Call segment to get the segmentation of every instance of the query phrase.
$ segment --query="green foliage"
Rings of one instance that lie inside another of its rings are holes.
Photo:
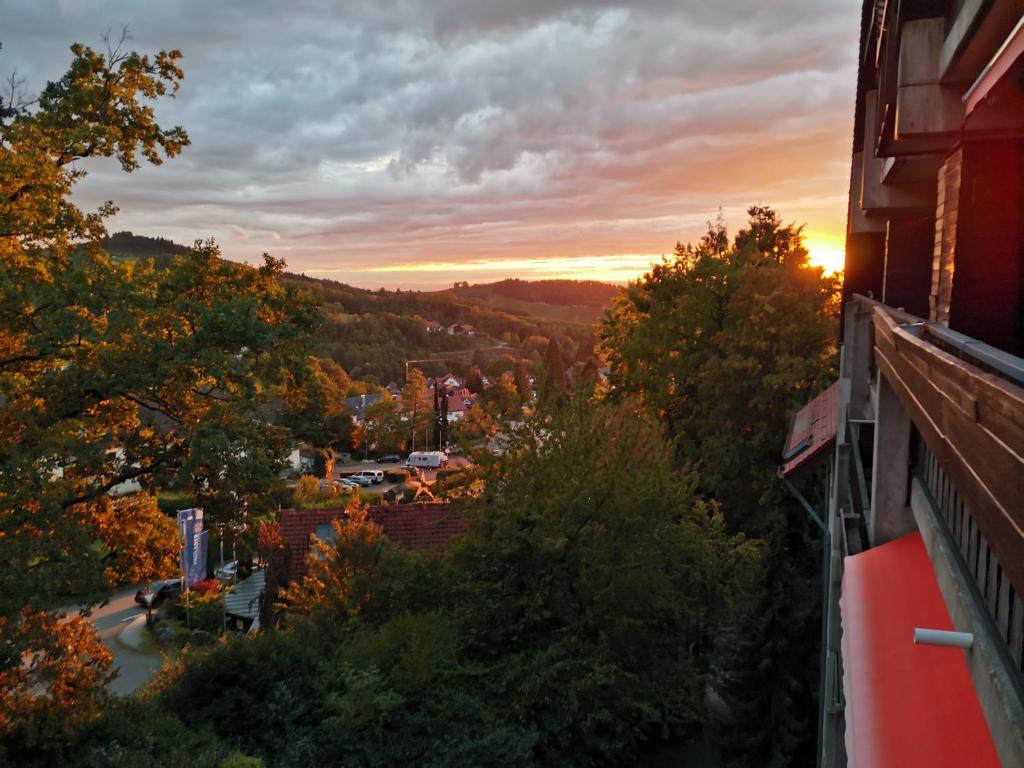
[[[240,752],[234,752],[219,763],[218,768],[264,768],[264,762],[257,758],[247,756]]]
[[[404,426],[396,402],[388,395],[384,395],[373,403],[367,408],[364,427],[373,447],[378,453],[383,454],[399,449],[405,445],[406,438]]]
[[[720,500],[732,524],[756,536],[780,522],[768,511],[778,509],[780,499],[774,473],[789,417],[832,378],[835,344],[837,283],[808,265],[799,227],[782,225],[774,210],[753,207],[748,228],[739,232],[732,246],[720,221],[695,245],[677,245],[674,259],[654,266],[649,274],[631,284],[601,325],[600,336],[611,367],[611,381],[618,396],[637,395],[668,428],[676,443],[679,461],[697,468],[704,490]]]
[[[513,305],[510,311],[505,311],[490,299],[467,294],[460,290],[435,292],[394,291],[367,291],[331,281],[289,274],[287,283],[310,291],[324,303],[324,322],[317,335],[317,348],[323,356],[332,358],[354,377],[382,384],[403,381],[406,361],[445,358],[441,363],[416,363],[428,374],[441,374],[449,366],[461,374],[467,373],[469,364],[481,364],[473,348],[494,347],[498,338],[514,344],[520,339],[538,335],[549,336],[570,337],[589,352],[594,342],[591,327],[580,322],[581,310],[596,317],[600,307],[558,307],[538,301],[524,302],[509,298]],[[427,320],[443,324],[468,323],[477,329],[475,337],[426,332]],[[483,370],[489,374],[512,370],[516,357],[501,360],[493,353],[491,361],[483,360]],[[605,293],[615,292],[615,287],[605,286]]]
[[[332,360],[310,357],[307,366],[298,368],[284,393],[279,421],[288,427],[294,438],[304,441],[320,451],[325,451],[330,448],[341,450],[351,449],[353,424],[345,403],[346,394],[352,383],[346,372]]]
[[[540,389],[540,395],[542,400],[549,403],[560,402],[565,395],[568,388],[565,372],[565,365],[560,346],[553,337],[548,344],[545,358],[546,364]]]
[[[273,509],[286,492],[279,475],[291,439],[266,418],[268,402],[306,366],[308,333],[317,326],[320,311],[314,301],[278,283],[284,263],[267,255],[259,268],[224,261],[213,242],[200,243],[158,266],[150,259],[124,260],[104,252],[104,219],[116,210],[109,202],[93,213],[80,210],[70,197],[88,158],[115,158],[126,173],[176,155],[189,143],[181,127],[162,128],[155,120],[152,102],[175,92],[182,77],[177,50],[145,56],[115,46],[107,56],[77,44],[67,74],[44,88],[37,101],[5,107],[0,124],[0,558],[0,676],[28,695],[17,710],[24,714],[48,703],[53,723],[94,701],[110,658],[97,650],[88,627],[73,635],[48,623],[44,612],[58,599],[91,602],[105,594],[109,583],[163,569],[168,531],[148,496],[118,502],[126,524],[119,525],[107,493],[132,480],[154,495],[167,485],[187,489],[213,520]],[[33,686],[21,659],[37,658],[46,670],[51,647],[82,663],[53,667],[55,686]]]
[[[622,763],[648,737],[688,736],[705,720],[704,701],[709,674],[705,650],[723,618],[718,607],[732,600],[733,585],[757,565],[756,546],[728,535],[716,507],[692,499],[693,479],[673,471],[657,424],[637,415],[635,406],[596,405],[578,400],[515,436],[508,455],[486,466],[487,489],[469,510],[475,521],[472,533],[445,555],[396,550],[356,507],[337,529],[337,545],[320,545],[307,579],[289,592],[290,615],[286,630],[189,654],[158,683],[158,702],[187,726],[209,725],[222,743],[235,745],[273,765],[575,766]],[[637,469],[628,475],[616,470],[625,460]],[[224,700],[245,717],[224,712]]]
[[[513,278],[487,284],[457,287],[454,292],[461,296],[478,296],[485,297],[492,294],[519,299],[524,301],[566,306],[579,306],[602,307],[606,306],[619,295],[619,286],[598,281],[558,279],[530,281]]]
[[[735,567],[755,555],[741,540],[728,540],[720,517],[691,499],[692,480],[673,472],[658,428],[630,407],[597,406],[578,399],[541,429],[520,434],[507,454],[488,468],[475,531],[452,553],[458,578],[452,578],[465,654],[495,666],[490,680],[502,681],[495,694],[501,700],[522,702],[518,717],[529,717],[542,735],[544,764],[575,764],[588,755],[609,761],[628,752],[653,731],[683,734],[701,718],[704,685],[701,660],[695,655],[717,620],[715,609]],[[537,711],[540,702],[550,702],[551,711]],[[576,707],[586,708],[588,716],[582,719]]]
[[[677,463],[699,473],[701,493],[720,502],[732,529],[768,539],[764,566],[749,573],[741,598],[729,600],[720,640],[713,649],[711,665],[715,689],[734,713],[716,732],[716,746],[738,766],[804,764],[813,759],[812,731],[817,633],[814,623],[818,595],[816,535],[779,486],[775,474],[790,416],[833,377],[837,283],[807,265],[800,228],[784,224],[771,208],[752,207],[748,224],[731,243],[720,221],[695,245],[677,245],[674,259],[655,265],[651,272],[630,286],[599,328],[616,397],[635,395],[665,424],[675,442]]]
[[[814,759],[813,741],[809,739],[817,714],[815,697],[805,694],[818,684],[817,646],[820,612],[815,601],[803,599],[803,595],[814,594],[819,585],[788,561],[781,534],[770,537],[762,564],[750,573],[735,597],[729,620],[723,626],[713,665],[716,689],[722,694],[730,714],[719,721],[716,737],[732,767],[771,766],[775,768],[806,764]]]
[[[512,380],[507,376],[501,376],[494,381],[492,385],[486,392],[484,400],[484,409],[487,415],[491,416],[491,421],[495,418],[503,420],[513,419],[521,415],[521,407],[518,393]],[[474,416],[477,425],[481,431],[488,431],[488,419],[484,416]]]
[[[75,739],[62,741],[52,740],[45,745],[31,758],[19,764],[41,768],[58,765],[74,768],[105,768],[116,765],[135,766],[139,768],[162,768],[169,765],[186,765],[198,768],[217,768],[230,750],[201,722],[187,728],[174,714],[148,699],[132,697],[119,700],[99,718],[87,724]]]
[[[516,366],[515,373],[515,385],[521,406],[527,403],[532,399],[532,392],[526,360],[521,357]]]
[[[418,368],[411,368],[404,387],[401,400],[403,412],[406,418],[410,436],[409,446],[411,450],[427,450],[427,433],[433,422],[434,413],[431,393],[427,386],[426,378]]]
[[[187,607],[191,629],[196,630],[201,630],[215,634],[219,634],[223,626],[223,619],[224,603],[222,594],[211,593],[213,594],[191,594],[187,599],[183,597],[178,603],[182,617]]]

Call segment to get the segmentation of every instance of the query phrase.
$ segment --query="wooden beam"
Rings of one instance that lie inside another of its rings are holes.
[[[875,341],[874,352],[879,371],[886,378],[924,440],[938,460],[989,543],[1016,591],[1024,594],[1024,389],[984,372],[901,328],[881,306],[874,309]]]

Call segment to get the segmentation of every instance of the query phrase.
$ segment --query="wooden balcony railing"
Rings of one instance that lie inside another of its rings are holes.
[[[946,341],[941,330],[875,303],[873,313],[875,364],[894,390],[913,423],[922,444],[918,468],[940,508],[940,514],[960,548],[971,573],[987,602],[990,614],[1010,647],[1016,646],[1015,660],[1019,670],[1024,587],[1024,388],[1014,381],[1018,359],[985,349],[976,361],[970,348],[958,343],[955,333]]]

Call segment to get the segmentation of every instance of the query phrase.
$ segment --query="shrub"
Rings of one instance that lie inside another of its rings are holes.
[[[217,578],[210,578],[195,583],[191,588],[192,591],[202,596],[219,594],[222,584]]]
[[[459,474],[463,471],[460,469],[439,469],[436,473],[436,479],[438,482],[442,482],[450,478],[455,475]]]
[[[192,497],[187,493],[183,491],[164,491],[157,496],[157,504],[160,511],[167,515],[173,516],[180,510],[186,509],[194,506]]]
[[[186,614],[186,601],[184,597],[174,603],[174,616],[180,623],[190,625],[191,630],[199,629],[219,634],[223,624],[223,598],[218,594],[208,593],[206,594],[191,594],[188,599],[188,610]]]
[[[317,478],[310,475],[304,475],[299,480],[293,492],[293,498],[297,506],[301,506],[303,503],[313,501],[319,496],[320,488],[320,482]]]
[[[386,481],[397,483],[404,483],[409,479],[410,474],[407,470],[399,469],[388,469],[390,470],[385,470],[384,475]]]
[[[421,485],[420,483],[413,481],[408,481],[403,484],[395,488],[397,494],[402,503],[408,503],[413,501]]]
[[[222,760],[219,764],[218,768],[264,768],[264,764],[262,760],[258,758],[247,756],[240,752],[235,752]]]

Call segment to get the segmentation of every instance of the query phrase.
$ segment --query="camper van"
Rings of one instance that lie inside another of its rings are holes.
[[[420,468],[438,468],[447,464],[447,457],[446,453],[439,451],[424,451],[420,452],[411,452],[407,460],[406,466]]]

